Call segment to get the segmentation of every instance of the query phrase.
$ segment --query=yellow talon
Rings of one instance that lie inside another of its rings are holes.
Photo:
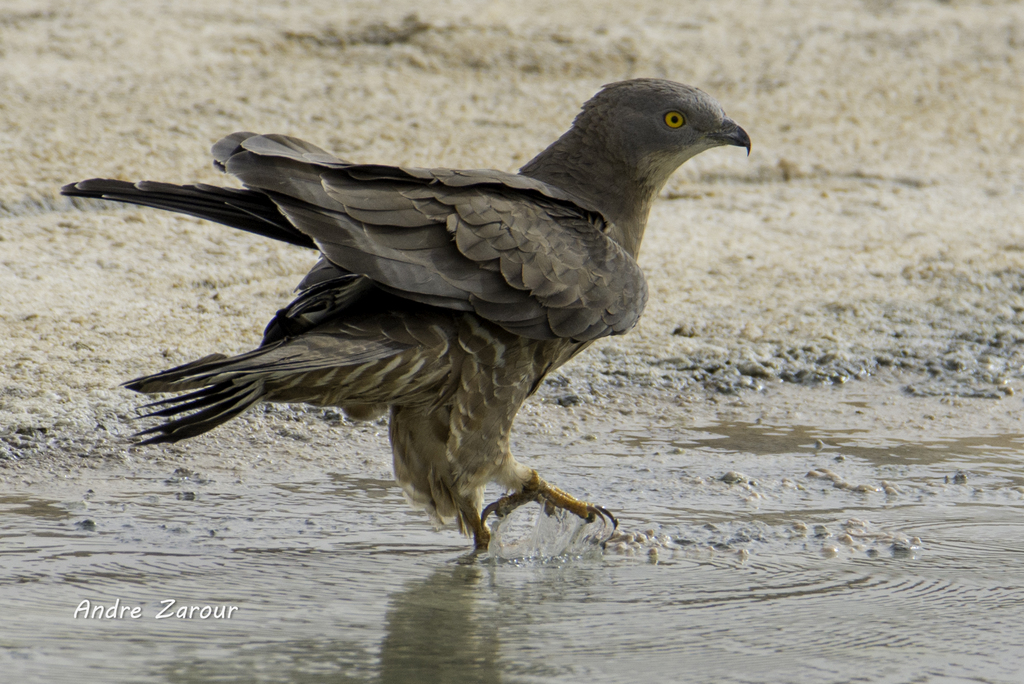
[[[551,514],[555,508],[567,510],[589,523],[594,521],[599,517],[612,523],[614,532],[618,524],[617,519],[604,507],[581,501],[564,491],[545,482],[536,471],[533,471],[531,478],[524,484],[520,491],[504,496],[487,506],[482,512],[481,521],[483,529],[487,530],[485,519],[493,512],[499,518],[503,518],[521,505],[535,501],[544,506],[546,513]],[[479,537],[477,543],[479,549]]]

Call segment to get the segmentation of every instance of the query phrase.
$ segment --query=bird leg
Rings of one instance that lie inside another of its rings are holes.
[[[489,547],[491,536],[489,528],[483,523],[481,518],[481,523],[478,529],[473,529],[474,545],[474,552],[484,551]]]
[[[464,533],[472,532],[474,540],[474,548],[475,552],[486,550],[489,545],[491,536],[490,531],[483,519],[474,506],[467,502],[462,506],[463,502],[460,502],[461,513],[460,518],[460,523]]]
[[[543,506],[547,514],[551,514],[557,507],[575,514],[589,523],[599,518],[612,522],[613,530],[617,527],[617,519],[605,508],[579,500],[562,490],[546,483],[534,469],[531,477],[519,491],[502,497],[485,508],[481,515],[481,523],[489,539],[489,532],[485,520],[491,513],[495,513],[499,519],[504,517],[523,504],[535,501]],[[477,547],[481,538],[477,537]]]

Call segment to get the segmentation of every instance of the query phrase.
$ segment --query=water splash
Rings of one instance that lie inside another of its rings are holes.
[[[497,519],[491,530],[491,541],[487,551],[491,559],[514,560],[548,560],[567,557],[599,557],[602,553],[603,543],[613,531],[611,524],[599,518],[590,524],[572,513],[556,508],[548,512],[536,505],[527,505],[517,509],[505,517]]]

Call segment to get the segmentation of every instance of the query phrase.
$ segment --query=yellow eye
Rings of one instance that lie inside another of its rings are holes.
[[[669,127],[674,129],[682,127],[685,123],[685,119],[684,115],[676,111],[672,111],[665,114],[664,121]]]

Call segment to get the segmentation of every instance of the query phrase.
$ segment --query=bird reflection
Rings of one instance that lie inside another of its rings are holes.
[[[380,655],[380,682],[384,684],[417,682],[455,684],[462,682],[500,682],[498,624],[492,604],[480,600],[480,588],[486,574],[480,566],[459,564],[440,568],[425,579],[409,582],[402,591],[394,594],[385,616],[386,632]]]

